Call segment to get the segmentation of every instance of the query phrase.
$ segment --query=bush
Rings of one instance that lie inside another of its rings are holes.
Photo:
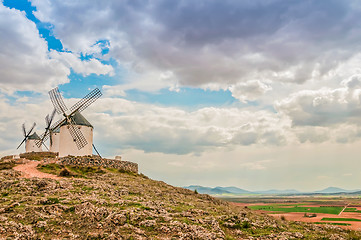
[[[14,167],[15,165],[15,163],[13,162],[0,162],[0,170],[10,169]]]
[[[198,192],[196,188],[194,191],[195,194],[198,194]]]
[[[250,228],[251,226],[251,224],[247,221],[243,221],[242,224],[242,228]]]
[[[282,215],[281,218],[282,221],[285,221],[286,220],[285,216]]]
[[[71,174],[66,168],[62,170],[59,174],[59,176],[66,177],[70,176]]]

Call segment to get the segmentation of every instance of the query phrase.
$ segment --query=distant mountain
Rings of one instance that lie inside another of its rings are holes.
[[[221,189],[227,191],[231,193],[240,194],[252,193],[252,192],[247,190],[241,189],[237,187],[232,186],[230,187],[217,187],[215,188]]]
[[[316,193],[350,193],[359,191],[361,190],[356,189],[358,190],[346,190],[341,188],[335,187],[329,187],[322,190],[316,191],[313,192]]]
[[[250,191],[246,190],[236,187],[233,186],[229,187],[218,187],[220,186],[213,188],[196,185],[189,185],[191,186],[182,187],[191,190],[197,190],[198,193],[214,195],[227,194],[235,194],[233,195],[242,194],[266,194],[264,195],[271,194],[299,194],[300,192],[296,190],[293,189],[279,190],[274,189],[265,191]]]
[[[191,190],[197,190],[198,193],[214,195],[217,194],[228,194],[232,193],[219,187],[213,188],[200,186],[198,185],[191,185],[187,187],[182,187]]]
[[[294,189],[279,190],[275,189],[270,189],[272,190],[261,191],[257,191],[253,193],[262,194],[297,194],[302,193]]]
[[[282,190],[274,189],[262,191],[250,191],[239,188],[234,186],[228,187],[221,187],[219,186],[214,188],[197,185],[191,185],[184,188],[191,190],[197,190],[198,193],[213,195],[231,194],[235,195],[240,194],[248,194],[271,195],[300,195],[298,194],[315,195],[320,194],[325,195],[329,194],[336,195],[340,193],[345,194],[360,194],[361,190],[358,189],[354,190],[346,190],[341,188],[333,187],[329,187],[322,190],[311,192],[301,192],[297,190],[293,189],[288,189]]]

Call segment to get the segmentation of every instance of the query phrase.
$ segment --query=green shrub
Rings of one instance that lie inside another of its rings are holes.
[[[244,228],[250,228],[251,226],[251,224],[247,221],[243,221],[241,227]]]
[[[60,200],[57,198],[53,198],[49,197],[48,199],[47,197],[47,200],[42,202],[42,205],[51,205],[55,204],[60,203]]]

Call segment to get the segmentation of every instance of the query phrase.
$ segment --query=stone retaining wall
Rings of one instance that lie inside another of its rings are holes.
[[[58,163],[60,164],[67,165],[88,166],[98,166],[106,168],[114,168],[130,172],[138,173],[138,164],[131,162],[119,160],[111,159],[100,158],[96,156],[68,156],[66,157],[62,157],[58,159]]]

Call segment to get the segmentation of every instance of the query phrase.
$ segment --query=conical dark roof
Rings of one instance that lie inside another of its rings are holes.
[[[35,131],[32,135],[28,136],[28,140],[41,140],[39,136],[38,136],[36,132]]]
[[[76,112],[75,112],[71,118],[76,125],[88,126],[89,127],[93,128],[93,126],[87,121],[83,115],[81,115],[78,111]],[[66,122],[61,126],[66,125],[67,125],[67,122]]]

